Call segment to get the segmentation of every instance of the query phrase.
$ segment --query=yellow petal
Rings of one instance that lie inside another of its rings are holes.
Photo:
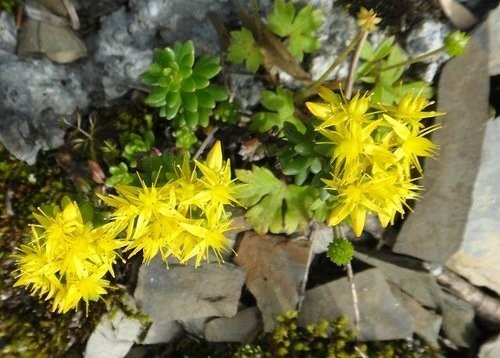
[[[315,116],[321,119],[325,119],[331,116],[332,115],[332,111],[330,105],[324,103],[306,102],[306,105],[310,112]]]
[[[207,155],[206,164],[209,168],[214,169],[218,171],[221,170],[223,163],[221,145],[220,141],[217,141]]]

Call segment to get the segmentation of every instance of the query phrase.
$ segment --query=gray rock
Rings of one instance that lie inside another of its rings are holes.
[[[428,272],[423,270],[421,261],[408,257],[374,250],[365,253],[359,250],[355,253],[355,257],[368,264],[381,269],[384,273],[385,278],[396,285],[400,289],[414,298],[424,306],[433,309],[438,309],[440,302],[440,288],[436,282],[436,279]]]
[[[395,285],[390,283],[389,285],[393,294],[403,305],[406,308],[413,318],[414,322],[413,328],[413,332],[426,341],[426,342],[437,346],[439,334],[442,322],[442,317],[434,312],[430,310],[425,309],[419,302]]]
[[[381,270],[375,268],[355,273],[354,278],[359,302],[360,320],[360,331],[357,337],[362,341],[372,341],[398,339],[406,339],[412,336],[414,322],[410,314],[397,299],[393,296]],[[316,323],[322,319],[333,321],[342,315],[348,316],[351,325],[354,320],[354,314],[351,293],[347,278],[342,278],[306,291],[306,296],[299,314],[299,325],[305,325],[312,323]]]
[[[500,74],[500,7],[498,7],[489,13],[487,21],[487,24],[489,32],[489,75],[494,76]]]
[[[78,74],[69,68],[62,65],[57,65],[47,60],[39,60],[35,59],[19,60],[13,56],[8,58],[4,57],[0,63],[0,107],[3,111],[0,126],[0,139],[7,149],[19,159],[23,160],[30,164],[35,162],[38,151],[52,149],[62,145],[65,130],[60,123],[60,116],[66,116],[71,123],[71,117],[77,108],[85,108],[88,104],[88,94]]]
[[[475,345],[479,336],[479,331],[474,322],[475,315],[474,310],[471,304],[446,292],[442,291],[442,303],[441,310],[443,319],[442,328],[446,337],[459,347],[471,347]]]
[[[324,9],[325,20],[322,26],[318,32],[321,48],[314,55],[311,61],[309,71],[313,80],[318,79],[324,73],[337,57],[340,52],[347,46],[356,35],[358,31],[358,27],[354,18],[351,17],[342,6],[334,5],[333,1],[323,2],[322,8]],[[333,79],[346,78],[349,70],[349,65],[348,61],[344,61],[337,69],[333,71],[327,79]]]
[[[216,318],[209,321],[205,324],[205,340],[212,342],[236,342],[249,343],[257,334],[261,328],[262,324],[259,311],[257,307],[251,307],[240,310],[234,317],[226,318]]]
[[[124,308],[126,306],[126,311],[119,307],[114,307],[110,308],[109,312],[103,315],[88,340],[85,348],[84,357],[89,358],[119,358],[124,357],[137,339],[148,327],[148,322],[146,318],[141,318],[136,309],[134,299],[129,295],[125,293],[121,300]]]
[[[443,124],[443,128],[433,133],[433,141],[440,146],[439,159],[426,161],[424,167],[424,178],[421,183],[425,189],[422,199],[416,203],[414,212],[410,214],[405,222],[393,248],[395,252],[411,255],[432,262],[444,263],[458,250],[462,243],[472,201],[473,190],[481,158],[481,145],[483,141],[485,125],[487,119],[489,84],[487,48],[482,47],[480,39],[487,35],[482,31],[475,35],[465,54],[451,60],[446,64],[440,77],[438,110],[447,112],[446,116],[438,117],[436,121]]]
[[[143,343],[153,343],[168,342],[180,329],[180,323],[195,319],[214,316],[219,317],[229,317],[236,314],[239,299],[244,279],[244,270],[230,264],[219,265],[215,263],[204,263],[198,268],[188,266],[171,264],[169,270],[158,256],[149,265],[140,267],[137,287],[134,294],[139,309],[150,317],[153,323]]]
[[[472,201],[464,231],[464,239],[458,251],[452,255],[446,264],[447,267],[467,279],[476,286],[484,286],[500,294],[500,183],[498,179],[500,175],[500,165],[498,161],[498,153],[500,153],[500,118],[487,122],[479,171],[474,186]]]
[[[451,31],[450,26],[431,18],[429,18],[424,20],[410,31],[405,41],[405,48],[410,58],[419,56],[440,48],[443,46],[443,40]],[[442,63],[449,59],[449,56],[445,53],[430,58],[424,62],[426,65],[418,74],[421,79],[429,83],[433,82],[437,70],[441,67]]]
[[[495,336],[489,339],[489,340],[482,344],[481,348],[479,350],[478,357],[481,358],[496,358],[500,357],[500,333]]]
[[[13,16],[5,11],[1,11],[0,14],[0,57],[5,53],[14,54],[16,49],[16,43],[17,31],[15,21]]]

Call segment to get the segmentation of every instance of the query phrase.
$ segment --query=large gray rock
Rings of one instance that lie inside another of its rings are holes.
[[[354,280],[358,297],[360,316],[360,331],[357,337],[362,341],[376,341],[383,340],[406,339],[412,336],[414,322],[412,316],[392,294],[383,274],[379,269],[374,268],[354,274]],[[299,316],[299,325],[305,325],[312,323],[316,323],[322,319],[334,322],[339,316],[344,315],[348,317],[351,324],[354,320],[354,313],[350,288],[347,278],[342,278],[306,291],[306,295]]]
[[[220,265],[215,263],[204,263],[199,268],[183,265],[171,264],[168,269],[163,261],[158,256],[148,265],[144,265],[140,268],[137,286],[134,295],[139,309],[151,318],[152,324],[143,343],[147,344],[167,342],[171,339],[180,331],[182,323],[201,318],[214,317],[230,317],[236,314],[245,275],[243,270],[231,264]]]
[[[486,122],[488,117],[489,76],[488,71],[488,51],[484,40],[488,34],[482,30],[477,33],[463,56],[452,59],[445,66],[440,77],[438,110],[447,112],[446,116],[438,117],[437,121],[444,127],[433,133],[433,140],[441,147],[438,160],[426,160],[424,168],[424,178],[421,183],[425,189],[422,199],[416,203],[414,211],[407,218],[393,248],[395,252],[409,255],[433,262],[444,263],[459,249],[462,244],[472,202],[474,185],[480,164]]]
[[[472,201],[464,231],[464,239],[458,251],[452,255],[446,264],[447,267],[467,279],[476,286],[485,286],[500,295],[500,183],[500,164],[498,157],[500,150],[500,118],[487,122],[480,167],[474,186]]]
[[[392,254],[381,251],[372,251],[365,253],[358,251],[355,253],[355,257],[368,264],[378,268],[383,272],[386,279],[396,285],[397,287],[411,296],[424,306],[433,309],[437,309],[440,304],[440,288],[436,282],[436,279],[428,272],[422,269],[421,261],[405,256]]]

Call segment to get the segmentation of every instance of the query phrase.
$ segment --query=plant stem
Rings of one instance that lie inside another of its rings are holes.
[[[407,66],[412,64],[414,63],[421,62],[433,56],[435,56],[441,53],[445,48],[444,46],[442,47],[437,49],[421,55],[389,66],[383,68],[379,70],[380,72],[392,69],[403,66]]]
[[[356,36],[349,44],[346,48],[344,48],[337,58],[333,62],[327,70],[316,80],[302,91],[297,94],[296,98],[296,102],[303,102],[307,98],[316,92],[318,87],[321,86],[336,67],[343,62],[350,52],[354,50],[356,46],[362,39],[363,35],[363,31],[360,31]]]
[[[354,328],[357,334],[359,334],[360,330],[360,318],[359,305],[357,293],[355,283],[354,284],[353,272],[351,262],[349,262],[346,266],[347,273],[347,277],[349,284],[352,298],[354,313]]]
[[[368,31],[361,31],[362,35],[360,40],[357,45],[353,55],[349,69],[348,77],[346,82],[345,91],[345,96],[348,100],[351,98],[353,89],[355,73],[359,61],[361,50],[363,46],[366,41],[368,35]]]
[[[354,276],[351,263],[350,261],[346,266],[346,270],[348,283],[350,288],[353,306],[354,318],[354,329],[356,334],[359,334],[360,330],[360,317],[359,304],[357,292],[354,280]],[[347,240],[340,225],[334,226],[334,238],[341,238]]]

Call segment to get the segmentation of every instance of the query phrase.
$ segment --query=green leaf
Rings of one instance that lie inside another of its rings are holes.
[[[380,43],[380,45],[378,46],[374,55],[370,60],[371,61],[378,61],[386,57],[390,54],[395,41],[395,36],[390,36]]]
[[[268,27],[275,33],[282,37],[288,36],[292,31],[293,27],[293,23],[295,15],[295,8],[292,2],[285,3],[284,1],[280,0],[275,0],[273,10],[267,17],[268,23]]]
[[[175,61],[175,52],[170,48],[166,48],[164,49],[155,49],[153,52],[153,57],[154,63],[156,63],[163,68],[171,67]]]
[[[198,101],[196,93],[186,92],[181,92],[182,104],[183,106],[187,111],[194,112],[197,110],[198,106]]]
[[[316,201],[319,196],[318,190],[309,186],[288,185],[276,178],[272,172],[264,168],[253,166],[251,170],[236,170],[236,176],[244,185],[240,186],[237,191],[237,198],[241,204],[249,208],[245,216],[248,221],[257,232],[263,234],[269,231],[273,233],[283,233],[290,234],[306,228],[310,220],[313,218],[314,214],[311,208],[312,203]]]
[[[197,86],[195,80],[191,77],[184,79],[181,84],[181,90],[185,92],[194,92],[197,88]]]
[[[231,43],[228,49],[228,53],[227,57],[228,61],[235,63],[240,63],[245,62],[247,68],[252,72],[256,72],[260,66],[264,61],[264,57],[251,32],[245,28],[240,31],[231,31]]]
[[[221,70],[220,61],[218,57],[210,56],[205,56],[198,59],[198,60],[193,68],[194,73],[207,79],[211,78],[218,74]]]
[[[293,101],[293,96],[292,92],[280,87],[278,87],[275,92],[264,90],[261,95],[261,103],[270,112],[258,112],[251,117],[252,121],[250,125],[250,129],[265,133],[275,126],[280,130],[283,128],[285,122],[289,122],[296,126],[300,130],[306,130],[303,124],[299,119],[295,117],[295,107]]]

